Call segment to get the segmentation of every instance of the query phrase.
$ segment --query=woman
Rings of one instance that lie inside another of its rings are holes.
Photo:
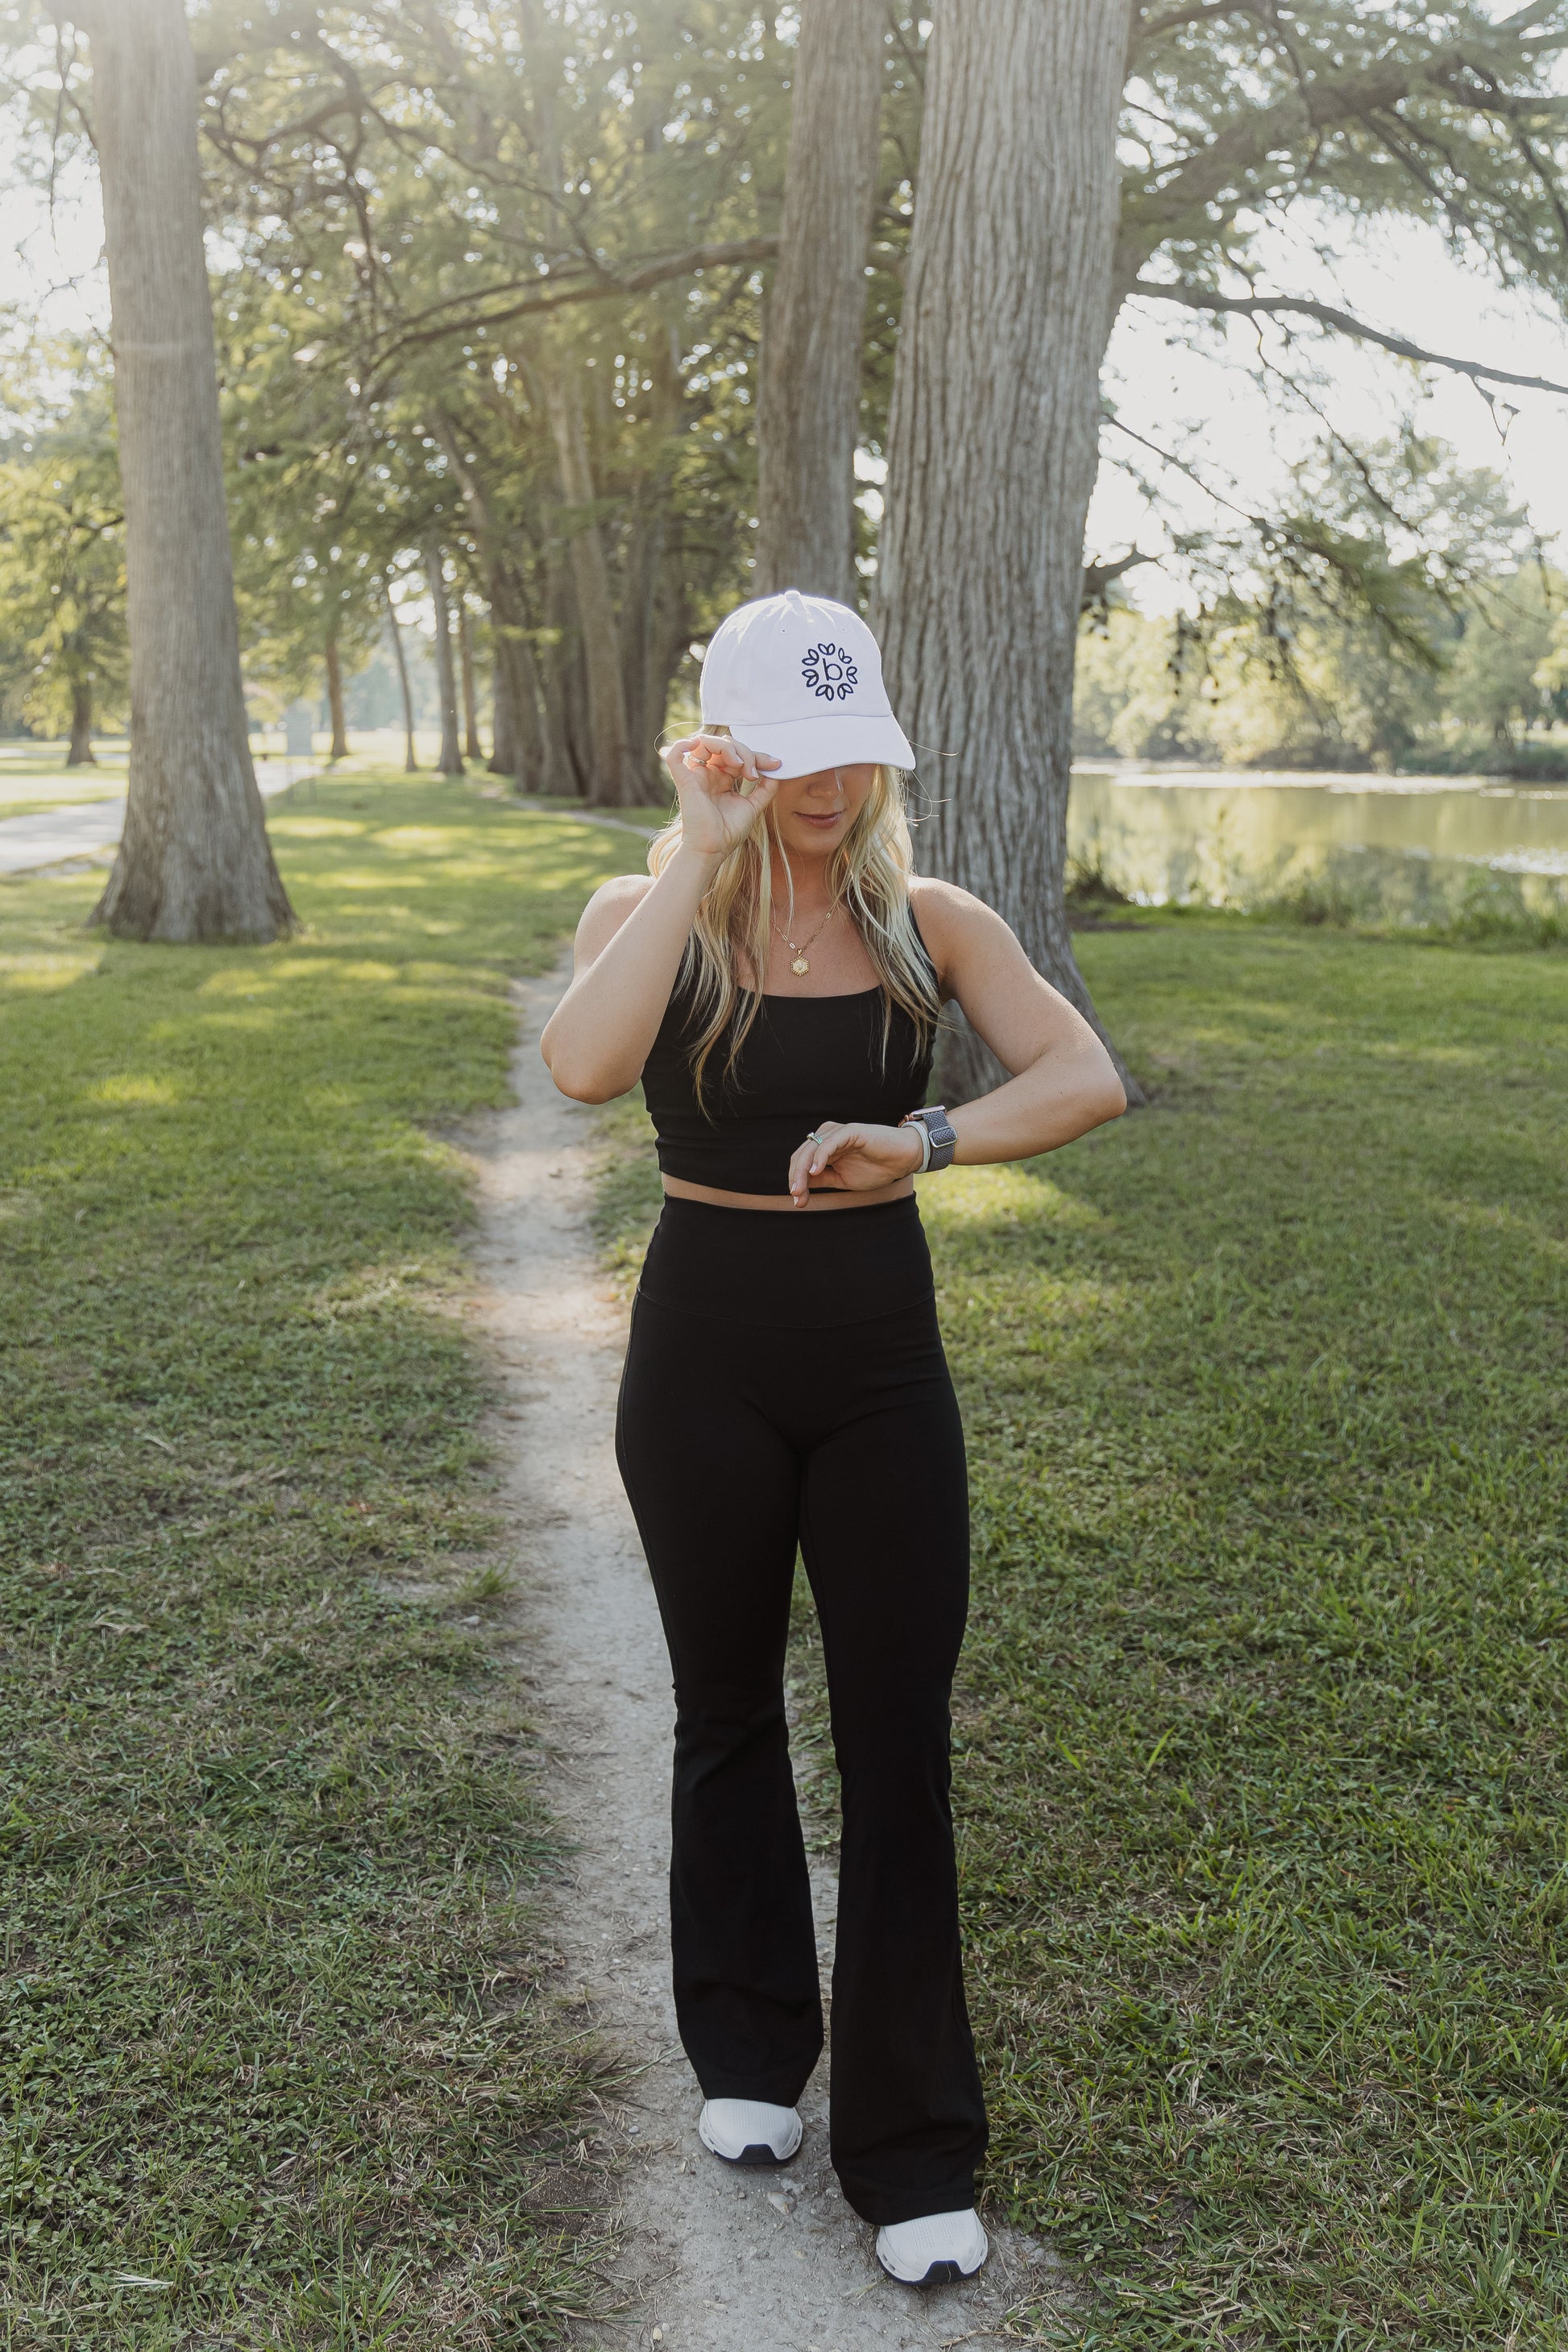
[[[702,730],[668,750],[680,814],[652,847],[647,876],[610,880],[591,899],[577,933],[575,975],[541,1040],[556,1085],[578,1100],[605,1101],[644,1081],[667,1196],[637,1288],[616,1443],[670,1648],[677,1697],[671,1902],[675,1993],[682,2039],[704,2095],[699,2131],[710,2150],[736,2164],[787,2162],[801,2144],[796,2105],[824,2040],[807,1870],[788,1758],[782,1672],[797,1545],[819,1610],[843,1798],[840,1895],[833,1983],[832,2158],[848,2202],[872,2225],[883,2269],[914,2285],[970,2275],[988,2252],[973,2200],[986,2123],[963,1997],[949,1788],[949,1696],[968,1605],[968,1520],[963,1432],[940,1339],[912,1178],[929,1168],[1019,1160],[1069,1142],[1126,1107],[1112,1063],[1090,1027],[1034,970],[1001,918],[962,889],[913,876],[901,781],[914,759],[886,700],[876,640],[848,608],[793,592],[742,606],[716,633],[702,669]],[[955,1001],[1014,1077],[953,1113],[923,1108],[942,1004]]]

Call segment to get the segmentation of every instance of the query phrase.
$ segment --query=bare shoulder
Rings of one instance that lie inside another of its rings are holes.
[[[951,989],[966,960],[985,950],[994,951],[1015,938],[1004,919],[980,898],[959,887],[934,877],[914,877],[910,884],[911,905],[923,940],[946,991]]]
[[[580,919],[575,936],[575,959],[579,969],[593,961],[603,950],[653,886],[653,877],[646,873],[614,876],[599,886],[588,901]]]

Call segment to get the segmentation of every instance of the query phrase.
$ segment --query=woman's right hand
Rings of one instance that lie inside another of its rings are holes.
[[[755,754],[736,739],[699,733],[668,745],[663,755],[670,770],[679,799],[683,843],[701,855],[722,857],[738,845],[775,797],[779,780],[763,772],[783,764],[777,758]]]

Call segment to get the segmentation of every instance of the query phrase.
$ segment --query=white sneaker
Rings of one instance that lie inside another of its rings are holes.
[[[876,2255],[886,2274],[901,2283],[921,2286],[952,2284],[977,2273],[989,2256],[988,2238],[973,2209],[926,2216],[879,2229],[876,2242]]]
[[[801,2146],[804,2129],[795,2108],[738,2099],[716,2099],[704,2103],[697,2126],[704,2147],[725,2161],[742,2166],[773,2166],[790,2162]]]

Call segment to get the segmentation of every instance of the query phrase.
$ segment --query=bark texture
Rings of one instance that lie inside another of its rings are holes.
[[[340,649],[336,636],[330,636],[325,642],[324,654],[331,737],[329,759],[334,761],[348,757],[349,750],[343,697],[343,684]]]
[[[569,796],[574,787],[560,750],[549,734],[531,640],[524,586],[514,566],[502,557],[492,565],[489,586],[494,663],[494,737],[489,771],[513,779],[520,790]]]
[[[568,360],[550,366],[545,378],[546,397],[557,456],[562,493],[568,505],[581,510],[570,528],[569,551],[581,635],[581,651],[585,679],[589,746],[586,797],[593,805],[635,805],[643,793],[630,749],[619,635],[603,536],[591,514],[595,497],[583,407],[583,388],[574,364]]]
[[[417,772],[415,741],[413,701],[402,635],[388,587],[384,583],[387,623],[398,677],[404,718],[405,741],[405,773]]]
[[[75,679],[71,686],[71,717],[70,738],[66,762],[67,768],[83,764],[98,764],[92,746],[93,707],[91,684],[86,679]]]
[[[1038,970],[1092,1020],[1096,1017],[1073,955],[1063,898],[1073,682],[1087,509],[1098,466],[1100,366],[1109,329],[1119,196],[1115,134],[1128,49],[1131,0],[938,0],[929,60],[920,180],[892,399],[887,500],[873,621],[882,639],[892,703],[920,752],[927,815],[917,835],[921,866],[973,891],[1006,917]],[[942,1076],[950,1099],[995,1079],[996,1064],[962,1028],[950,1042]]]
[[[565,794],[586,793],[593,772],[592,749],[587,722],[587,686],[574,590],[565,549],[562,544],[555,560],[545,566],[545,608],[552,642],[551,657],[541,677],[550,729],[561,747],[561,769]]]
[[[521,790],[567,794],[570,790],[548,735],[531,641],[524,583],[481,472],[469,460],[451,417],[437,410],[431,420],[461,492],[486,570],[490,609],[493,663],[492,748],[487,772],[513,780]],[[481,757],[476,729],[468,748],[472,757]],[[465,673],[465,698],[472,682]]]
[[[458,606],[458,637],[465,757],[479,761],[484,755],[479,730],[471,619],[466,601],[460,597]]]
[[[132,677],[128,812],[120,851],[94,919],[120,935],[174,941],[272,939],[293,927],[293,915],[271,856],[247,740],[224,483],[213,331],[201,210],[195,64],[182,0],[97,0],[79,10],[91,44],[93,121],[102,185],[126,547]]]
[[[854,602],[853,462],[858,424],[866,260],[876,184],[887,0],[804,0],[796,55],[780,257],[766,310],[758,413],[759,517],[755,593],[791,588]]]
[[[643,803],[660,804],[667,796],[668,778],[658,755],[670,675],[664,666],[668,628],[667,608],[672,593],[683,603],[669,559],[671,485],[679,448],[680,392],[679,338],[674,331],[654,340],[647,362],[651,393],[639,427],[647,453],[637,481],[626,532],[622,567],[621,646],[628,742]]]
[[[440,706],[441,735],[438,765],[441,774],[456,777],[465,772],[458,730],[458,689],[453,655],[449,604],[445,580],[443,553],[438,542],[431,539],[426,547],[426,570],[435,614],[435,648]]]

